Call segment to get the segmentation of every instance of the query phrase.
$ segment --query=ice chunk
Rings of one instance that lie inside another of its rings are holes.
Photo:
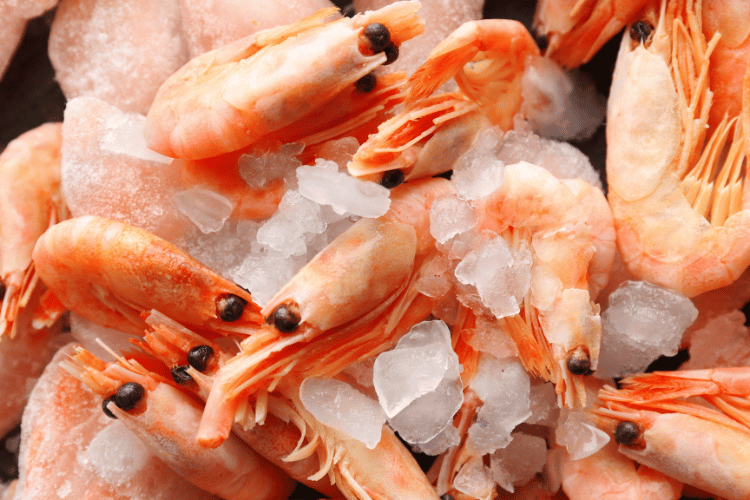
[[[449,425],[437,435],[427,442],[412,446],[415,451],[433,456],[439,455],[450,448],[460,444],[461,438],[458,430],[453,425]]]
[[[351,377],[356,384],[365,388],[374,388],[373,377],[375,357],[372,357],[359,362],[356,362],[348,366],[342,373],[348,377]]]
[[[586,415],[585,411],[574,411],[564,408],[561,411],[556,432],[556,441],[558,445],[565,446],[573,461],[590,456],[598,451],[607,444],[610,438],[607,434],[593,425]]]
[[[240,175],[251,188],[262,189],[267,183],[278,178],[284,178],[288,186],[296,181],[296,169],[302,165],[301,161],[296,157],[304,151],[304,144],[290,143],[281,146],[277,152],[258,152],[242,155],[238,161],[238,167]]]
[[[188,56],[182,34],[178,0],[122,0],[115,2],[104,0],[90,0],[83,2],[61,2],[57,9],[49,38],[49,57],[56,72],[56,79],[68,99],[84,96],[96,97],[123,110],[143,113],[147,112],[161,84],[187,62]]]
[[[457,159],[453,166],[454,171],[451,180],[456,187],[458,193],[463,199],[472,200],[487,196],[497,189],[504,181],[504,163],[498,160],[497,151],[504,133],[497,127],[491,127],[480,132],[470,150]]]
[[[689,359],[680,368],[686,370],[708,369],[718,367],[729,367],[750,366],[750,334],[748,328],[745,324],[746,319],[742,311],[736,310],[708,319],[703,327],[693,331],[690,336]]]
[[[524,72],[522,79],[523,112],[532,128],[542,136],[566,140],[582,140],[590,137],[604,120],[607,99],[597,91],[594,83],[590,77],[577,71],[566,72],[549,58],[537,57],[529,64]]]
[[[559,408],[557,404],[557,395],[553,383],[545,382],[547,383],[536,383],[531,385],[530,396],[529,394],[530,402],[531,417],[528,418],[525,423],[541,425],[549,427],[554,427],[559,415]]]
[[[257,236],[258,242],[269,248],[288,256],[297,256],[304,255],[308,250],[306,236],[323,233],[327,226],[320,205],[304,197],[297,190],[288,190],[283,197],[278,210],[259,230]]]
[[[641,281],[627,281],[609,296],[609,305],[602,315],[602,339],[598,365],[595,374],[598,378],[605,379],[624,376],[642,371],[653,361],[661,355],[672,356],[677,354],[683,332],[696,319],[698,312],[690,300],[673,291]]]
[[[71,334],[87,350],[99,358],[105,360],[113,360],[111,354],[97,343],[95,339],[100,339],[109,348],[113,351],[118,354],[123,351],[140,351],[137,347],[128,341],[128,339],[134,339],[139,337],[112,329],[104,327],[75,313],[71,313],[70,318]]]
[[[109,137],[119,137],[117,130],[141,127],[144,119],[138,114],[126,113],[97,99],[87,97],[68,100],[63,125],[62,163],[61,170],[63,196],[73,216],[94,215],[128,223],[170,240],[188,229],[192,225],[179,211],[172,200],[172,195],[182,189],[180,177],[180,162],[176,161],[167,164],[142,158],[142,142],[137,142],[130,148],[124,143]],[[114,152],[104,147],[121,151],[128,148],[128,152]]]
[[[496,319],[490,315],[478,315],[476,322],[476,328],[472,331],[466,332],[466,343],[478,351],[486,352],[499,359],[518,356],[518,352],[515,344],[508,334],[501,328]]]
[[[178,209],[189,218],[192,222],[196,224],[201,231],[206,234],[218,231],[223,227],[224,223],[230,216],[234,208],[234,203],[219,194],[207,189],[195,187],[187,190],[175,193],[173,196],[174,201]]]
[[[132,157],[153,162],[167,164],[171,163],[173,159],[150,150],[146,145],[144,134],[144,128],[146,119],[143,115],[132,114],[112,114],[105,117],[105,127],[106,131],[101,140],[101,150],[128,155]]]
[[[488,500],[493,496],[495,483],[491,475],[490,469],[483,465],[482,457],[472,456],[461,468],[454,479],[453,485],[456,489],[472,498],[480,500]]]
[[[350,214],[365,217],[378,217],[386,213],[390,205],[389,190],[373,182],[359,180],[352,177],[346,173],[338,171],[338,166],[335,162],[317,159],[315,166],[302,166],[297,169],[297,177],[300,193],[305,197],[322,205],[330,205],[337,214]]]
[[[528,419],[531,414],[529,397],[530,383],[528,375],[516,359],[498,360],[492,356],[482,353],[471,387],[484,402],[478,413],[475,421],[468,430],[469,440],[478,453],[485,454],[508,445],[511,439],[511,433],[516,426]]]
[[[543,438],[519,432],[513,432],[510,444],[506,447],[495,451],[490,458],[490,469],[494,480],[502,487],[513,494],[515,486],[522,486],[532,479],[536,473],[540,473],[546,463],[547,453],[547,447],[546,442]]]
[[[385,422],[385,416],[379,404],[374,400],[361,393],[351,386],[339,380],[311,377],[304,380],[300,387],[300,398],[306,410],[310,412],[315,418],[325,425],[335,428],[366,444],[369,449],[374,449],[380,440],[382,427]]]
[[[486,242],[479,251],[470,252],[458,265],[455,270],[455,275],[460,283],[475,285],[482,301],[496,317],[500,318],[517,314],[520,310],[520,302],[528,291],[531,283],[531,274],[532,258],[531,253],[527,247],[523,246],[517,249],[511,250],[503,238],[499,236]]]
[[[306,263],[304,258],[296,257],[289,257],[279,252],[269,250],[248,256],[241,265],[234,273],[234,281],[239,285],[248,290],[253,296],[254,301],[261,306],[267,303]]]
[[[79,464],[94,470],[97,475],[112,487],[119,487],[133,477],[138,476],[147,465],[152,454],[148,447],[126,427],[121,422],[117,421],[105,427],[94,437],[85,450],[79,457]]]
[[[544,168],[560,179],[569,179],[580,178],[597,187],[602,188],[602,182],[598,172],[592,166],[587,156],[575,147],[567,143],[550,139],[542,138],[535,134],[515,131],[508,131],[504,136],[497,150],[496,158],[509,166],[524,161]]]
[[[477,224],[478,220],[477,214],[468,202],[452,195],[445,195],[436,199],[433,203],[430,210],[430,232],[435,239],[440,243],[444,243],[457,234],[470,230]]]
[[[352,158],[359,148],[359,144],[356,138],[352,137],[345,137],[340,139],[328,141],[321,146],[316,153],[319,158],[335,162],[341,171],[347,168],[347,164]]]

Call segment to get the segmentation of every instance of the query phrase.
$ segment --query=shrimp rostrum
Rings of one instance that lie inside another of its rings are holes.
[[[199,159],[239,150],[293,123],[316,122],[318,112],[340,94],[354,87],[357,82],[397,54],[398,45],[422,33],[425,23],[414,13],[422,6],[416,1],[404,1],[349,18],[325,21],[337,12],[336,8],[325,9],[294,24],[260,32],[195,58],[182,68],[162,85],[148,114],[145,132],[149,147],[168,156],[186,159]],[[311,134],[307,129],[294,138],[288,134],[274,139],[287,143]]]
[[[750,125],[750,81],[745,74],[750,56],[747,40],[736,40],[736,18],[747,25],[747,18],[723,16],[705,2],[665,1],[648,5],[623,37],[616,65],[607,113],[607,175],[609,186],[609,200],[615,220],[619,250],[629,270],[634,276],[674,290],[688,297],[728,285],[737,279],[750,263],[750,200],[746,193],[748,141],[745,136]]]
[[[622,390],[606,387],[600,391],[592,416],[599,425],[612,433],[619,446],[619,451],[634,460],[688,484],[729,500],[750,499],[750,477],[747,473],[747,465],[750,460],[750,369],[742,367],[690,371],[662,372],[640,375],[621,381]]]

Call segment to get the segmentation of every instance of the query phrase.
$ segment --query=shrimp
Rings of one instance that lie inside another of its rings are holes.
[[[24,412],[21,434],[18,483],[15,499],[58,500],[62,498],[78,498],[88,500],[124,500],[150,498],[160,500],[176,500],[186,498],[198,500],[219,500],[215,496],[198,488],[178,475],[151,452],[118,420],[106,418],[102,415],[101,398],[87,389],[76,379],[60,367],[60,363],[74,353],[75,344],[69,344],[60,350],[48,365],[32,392],[29,404]],[[127,450],[128,456],[117,456],[120,450]]]
[[[750,203],[744,194],[748,145],[744,137],[750,126],[750,79],[746,76],[743,83],[741,115],[724,114],[718,124],[712,126],[709,119],[719,94],[714,94],[715,81],[712,67],[722,64],[713,57],[723,36],[715,32],[708,41],[701,28],[702,6],[701,2],[663,1],[660,5],[645,9],[639,22],[645,31],[632,30],[623,37],[616,65],[607,113],[607,173],[610,205],[614,216],[619,250],[631,274],[638,278],[669,288],[689,297],[730,284],[750,265]],[[739,107],[721,106],[728,112]]]
[[[562,467],[562,489],[570,500],[678,500],[681,494],[683,483],[645,465],[636,468],[636,463],[617,451],[616,443],[611,441],[595,454],[574,461],[566,454]]]
[[[37,240],[47,228],[66,217],[66,209],[60,194],[61,139],[61,123],[48,123],[23,134],[11,142],[0,156],[0,211],[3,215],[3,222],[0,226],[0,268],[2,283],[2,307],[0,311],[0,337],[4,334],[15,335],[15,320],[19,313],[27,304],[30,296],[38,285],[38,278],[32,260],[32,251]]]
[[[370,357],[390,348],[415,324],[430,314],[434,301],[416,291],[416,281],[437,252],[429,228],[428,208],[436,197],[450,191],[451,184],[443,179],[428,179],[397,187],[391,193],[391,209],[379,219],[361,219],[324,249],[270,300],[260,312],[269,325],[242,342],[242,351],[219,370],[213,383],[198,438],[206,446],[216,446],[226,436],[241,402],[256,391],[275,387],[279,380],[291,372],[304,376],[332,377],[356,361]]]
[[[673,372],[659,372],[635,376],[622,381],[622,390],[606,387],[601,390],[592,416],[601,427],[613,433],[620,452],[642,464],[664,473],[678,480],[729,500],[750,499],[750,477],[747,473],[747,464],[750,460],[750,369],[743,367]]]
[[[497,125],[504,131],[513,127],[513,117],[520,111],[523,100],[521,79],[528,60],[539,55],[539,50],[529,32],[517,21],[492,19],[465,23],[434,48],[425,62],[409,79],[404,110],[379,126],[377,134],[372,136],[361,147],[347,166],[351,174],[373,180],[395,175],[390,171],[397,170],[406,175],[406,179],[437,174],[450,170],[454,161],[470,148],[479,132],[492,125]],[[462,92],[443,94],[431,97],[432,93],[453,76]]]
[[[171,468],[194,485],[228,500],[247,500],[251,499],[280,500],[287,497],[292,488],[292,480],[281,471],[255,454],[235,436],[231,436],[218,449],[205,449],[195,444],[194,433],[199,423],[202,407],[192,398],[134,360],[129,360],[116,355],[118,362],[107,365],[80,346],[70,361],[64,362],[61,366],[84,383],[93,391],[101,396],[112,397],[101,404],[102,409],[117,418],[145,444],[157,456]]]
[[[581,377],[596,368],[601,338],[601,320],[598,306],[592,302],[605,285],[615,254],[615,237],[611,214],[601,191],[582,180],[559,180],[542,168],[524,162],[506,167],[504,183],[493,193],[476,201],[474,207],[480,219],[474,231],[480,234],[487,230],[504,238],[510,248],[530,251],[532,256],[531,283],[529,291],[519,305],[521,310],[517,315],[501,317],[500,324],[516,343],[522,363],[530,373],[556,383],[562,404],[573,405],[576,398],[585,407],[585,388]]]
[[[38,273],[53,295],[64,307],[96,323],[125,332],[141,335],[146,327],[140,313],[156,308],[166,315],[200,331],[207,331],[229,335],[233,333],[247,335],[255,331],[263,321],[260,310],[248,292],[219,276],[174,246],[146,231],[129,225],[92,216],[84,216],[66,221],[50,228],[38,241],[32,256]]]
[[[589,61],[605,43],[621,31],[624,26],[630,23],[649,0],[594,0],[590,1],[574,0],[540,0],[537,5],[534,21],[535,30],[545,37],[547,42],[545,57],[549,57],[565,68],[575,68]]]
[[[336,9],[325,9],[294,24],[260,32],[195,58],[166,81],[159,90],[147,116],[145,135],[150,148],[168,156],[186,159],[199,159],[239,150],[285,127],[307,121],[316,122],[319,111],[360,80],[387,61],[386,51],[423,32],[423,23],[414,12],[421,6],[417,1],[396,3],[379,10],[331,22],[324,22]],[[291,136],[274,136],[283,143],[295,142],[299,137],[292,127]],[[353,118],[349,110],[339,110],[348,118]]]

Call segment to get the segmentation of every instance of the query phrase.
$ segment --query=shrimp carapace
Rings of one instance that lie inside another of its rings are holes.
[[[197,331],[226,335],[249,335],[259,328],[263,320],[259,309],[248,292],[218,275],[173,245],[144,230],[126,224],[92,216],[85,216],[66,221],[50,228],[39,240],[34,250],[33,259],[40,278],[65,307],[98,324],[142,336],[146,326],[141,314],[155,309]]]
[[[356,82],[389,60],[383,45],[387,33],[386,47],[395,46],[420,34],[424,30],[423,21],[415,13],[421,5],[416,1],[403,1],[349,18],[327,21],[337,10],[325,9],[294,24],[260,32],[195,58],[166,81],[159,90],[148,113],[145,133],[149,147],[167,156],[186,159],[199,159],[239,150],[285,127],[290,131],[294,123],[317,122],[319,113],[332,103],[336,109],[337,97],[344,92],[356,89]],[[308,130],[293,138],[286,135],[284,142],[291,142],[312,133]],[[321,130],[330,128],[330,124],[323,123]]]
[[[710,119],[715,100],[712,66],[721,64],[713,55],[723,35],[715,32],[709,40],[701,29],[701,2],[664,2],[645,8],[639,21],[656,28],[644,41],[626,32],[620,47],[607,113],[607,175],[609,186],[609,200],[615,219],[620,253],[633,276],[674,290],[688,297],[728,285],[740,276],[750,263],[750,200],[744,195],[747,172],[746,117],[750,111],[750,80],[744,79],[742,116],[725,114],[717,124],[711,124]]]

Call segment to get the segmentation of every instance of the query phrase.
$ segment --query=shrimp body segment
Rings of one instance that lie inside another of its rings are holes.
[[[386,62],[386,56],[380,48],[377,52],[363,32],[366,26],[375,23],[384,24],[390,35],[390,41],[397,45],[423,32],[423,21],[414,13],[421,5],[416,1],[396,3],[375,11],[329,22],[324,20],[336,13],[336,8],[325,9],[292,25],[266,30],[242,39],[193,59],[162,85],[148,114],[145,133],[149,147],[168,156],[186,159],[201,159],[241,149],[277,130],[304,119],[315,121],[315,113],[358,80]],[[292,138],[283,142],[295,142]]]
[[[636,376],[622,381],[623,388],[619,390],[609,387],[601,389],[593,416],[601,427],[614,432],[615,438],[620,444],[619,451],[640,463],[662,472],[678,480],[729,500],[750,499],[750,477],[747,473],[747,464],[750,459],[750,369],[743,367],[676,372],[659,372]],[[703,398],[695,402],[687,398]]]
[[[0,335],[7,333],[13,335],[15,318],[28,301],[37,280],[32,262],[32,254],[35,243],[48,227],[66,216],[60,192],[60,175],[62,136],[60,123],[48,123],[27,132],[11,142],[0,156],[0,211],[3,215],[3,221],[0,225],[0,270],[4,295],[0,312]]]
[[[33,257],[39,276],[65,307],[96,323],[125,332],[142,335],[146,326],[140,314],[155,308],[197,330],[226,334],[232,332],[251,333],[262,320],[258,306],[253,303],[250,294],[210,270],[174,246],[146,231],[126,224],[92,216],[84,216],[66,221],[51,228],[37,242]]]
[[[744,193],[747,172],[746,161],[745,117],[750,113],[750,81],[745,80],[742,117],[725,115],[717,126],[710,126],[709,119],[713,105],[713,80],[709,78],[711,55],[720,37],[715,33],[709,42],[699,29],[700,3],[691,4],[662,2],[659,11],[645,9],[643,21],[657,27],[644,43],[625,34],[620,48],[607,113],[607,173],[610,205],[615,219],[620,253],[629,270],[634,276],[674,290],[688,297],[728,285],[737,279],[750,264],[750,202]]]

